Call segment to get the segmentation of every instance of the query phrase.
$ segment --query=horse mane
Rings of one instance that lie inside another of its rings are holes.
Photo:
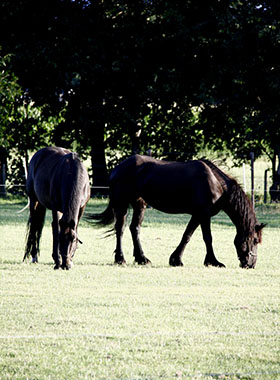
[[[235,178],[225,173],[212,162],[203,158],[202,161],[208,166],[209,166],[213,173],[221,184],[226,194],[227,194],[228,204],[225,209],[232,220],[236,226],[236,227],[240,226],[247,231],[248,235],[250,235],[255,232],[255,228],[256,224],[258,224],[254,209],[251,201]],[[259,240],[261,241],[262,237],[262,229],[258,233]]]
[[[216,164],[209,160],[203,158],[199,160],[203,162],[210,168],[217,179],[218,179],[222,186],[224,190],[228,190],[228,184],[230,181],[234,181],[238,184],[236,180],[232,177],[221,170]]]

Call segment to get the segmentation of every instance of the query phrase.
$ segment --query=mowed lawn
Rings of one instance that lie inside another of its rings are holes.
[[[184,268],[172,268],[168,266],[169,256],[179,243],[189,217],[163,214],[148,208],[141,232],[142,244],[146,255],[152,262],[152,266],[140,267],[133,263],[131,238],[128,227],[123,238],[127,265],[120,267],[113,265],[115,241],[114,237],[104,238],[103,234],[107,230],[92,228],[83,219],[79,229],[79,238],[84,242],[79,247],[74,258],[74,267],[69,271],[54,271],[51,255],[52,238],[49,212],[43,232],[39,264],[22,263],[26,223],[29,213],[15,214],[25,203],[12,201],[1,201],[0,206],[0,379],[31,380],[54,379],[58,380],[97,379],[147,380],[152,379],[280,379],[280,211],[278,206],[260,207],[256,210],[260,221],[268,223],[263,236],[263,243],[259,248],[258,264],[255,270],[240,270],[234,245],[235,228],[225,215],[221,214],[214,218],[212,225],[215,252],[218,259],[226,265],[225,269],[203,267],[205,251],[200,229],[196,231],[183,256]],[[87,210],[91,212],[102,211],[106,205],[106,200],[91,200]]]

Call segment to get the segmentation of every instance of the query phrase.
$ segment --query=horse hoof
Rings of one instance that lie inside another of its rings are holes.
[[[225,268],[227,267],[223,264],[217,261],[218,262],[213,263],[209,262],[204,262],[204,264],[206,267],[211,266],[221,268]]]
[[[170,256],[169,265],[174,267],[183,266],[183,263],[180,258],[177,258],[171,257]]]
[[[71,268],[68,266],[61,266],[62,270],[68,270]]]
[[[60,269],[60,265],[59,264],[55,264],[54,268],[52,269],[56,270]]]
[[[119,253],[117,251],[114,257],[114,263],[117,265],[125,265],[126,263],[126,261],[123,254],[121,253],[123,252]]]
[[[135,260],[135,262],[139,265],[147,265],[152,264],[150,260],[148,258],[144,257],[138,260]]]
[[[117,265],[121,266],[122,265],[126,265],[126,261],[123,259],[118,259],[120,260],[115,260],[114,264],[115,263]]]
[[[69,263],[62,265],[61,266],[62,269],[65,270],[70,270],[72,268],[73,264],[71,261],[70,263]]]

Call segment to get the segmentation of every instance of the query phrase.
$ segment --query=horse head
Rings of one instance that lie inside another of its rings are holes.
[[[72,259],[77,248],[77,243],[78,245],[79,240],[77,236],[77,231],[76,224],[74,220],[67,222],[62,219],[59,222],[60,227],[59,238],[59,249],[62,260],[62,266],[61,264],[62,269],[70,269],[72,266]]]
[[[255,268],[257,260],[257,248],[258,244],[262,242],[262,230],[265,226],[265,224],[256,224],[252,232],[248,235],[244,236],[244,234],[238,233],[235,238],[234,242],[240,263],[240,267],[245,268]]]

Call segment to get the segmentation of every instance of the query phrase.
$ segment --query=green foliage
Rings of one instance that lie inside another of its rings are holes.
[[[53,140],[55,130],[58,124],[64,121],[64,117],[65,109],[59,111],[57,115],[45,115],[46,106],[36,106],[35,102],[31,99],[29,94],[21,89],[18,79],[11,70],[11,56],[0,57],[0,119],[1,123],[0,134],[0,147],[6,152],[8,152],[8,160],[7,181],[6,185],[13,185],[15,184],[20,186],[25,184],[26,175],[24,167],[28,162],[28,151],[34,151],[46,145],[50,145]],[[24,191],[24,186],[11,189],[13,193],[22,194]],[[0,168],[2,163],[0,161]]]
[[[11,149],[15,149],[19,153],[23,153],[29,150],[33,151],[45,145],[49,145],[52,140],[56,126],[64,120],[63,113],[61,111],[58,115],[45,117],[44,112],[44,106],[38,107],[32,99],[31,99],[26,92],[20,99],[17,99],[14,109],[14,113],[10,116],[8,126],[6,133],[6,143]]]
[[[279,118],[279,105],[275,103],[275,93],[279,91],[278,64],[275,59],[279,48],[279,36],[275,29],[279,22],[277,5],[273,2],[257,3],[253,1],[245,2],[236,1],[226,8],[224,13],[219,13],[219,20],[216,40],[210,39],[210,44],[215,41],[216,49],[211,51],[213,55],[210,69],[214,74],[210,101],[204,102],[204,109],[201,115],[207,142],[216,149],[227,147],[236,159],[249,158],[249,151],[254,151],[256,156],[266,153],[272,157],[273,153],[279,142],[278,130]]]
[[[241,1],[166,1],[70,1],[52,0],[51,6],[46,2],[24,0],[19,3],[9,0],[1,1],[0,25],[2,29],[0,40],[5,55],[12,53],[11,69],[19,79],[22,88],[27,88],[41,114],[33,124],[32,112],[23,129],[22,139],[33,149],[37,145],[51,141],[58,145],[72,146],[75,140],[78,151],[90,154],[96,171],[105,163],[105,150],[111,151],[108,157],[114,164],[117,151],[123,156],[139,150],[144,153],[151,147],[160,157],[168,151],[175,152],[177,158],[184,159],[195,154],[204,146],[219,151],[228,149],[237,161],[248,159],[248,153],[253,150],[256,157],[266,153],[271,159],[279,143],[279,67],[277,59],[279,55],[279,12],[277,2]],[[65,108],[64,120],[57,121],[49,132],[46,127],[46,115],[56,116]],[[137,136],[140,124],[141,136]]]
[[[21,96],[21,90],[18,84],[18,80],[13,72],[9,69],[9,65],[11,58],[10,54],[5,56],[0,56],[0,119],[1,123],[0,132],[0,146],[4,145],[7,137],[6,132],[10,122],[10,119],[14,113],[14,103],[17,97]]]

